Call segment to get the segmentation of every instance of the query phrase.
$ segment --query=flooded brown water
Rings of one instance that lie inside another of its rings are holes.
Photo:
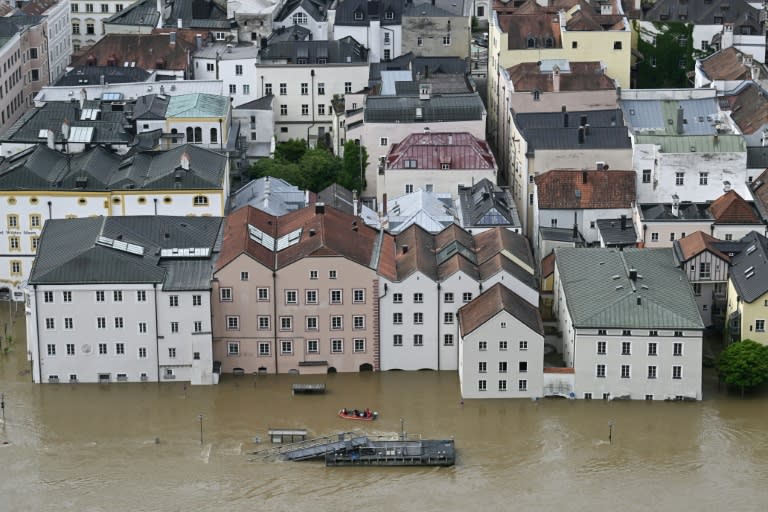
[[[225,377],[219,386],[184,388],[184,384],[34,385],[26,371],[23,343],[17,342],[13,353],[0,357],[0,392],[6,392],[6,423],[0,426],[0,449],[0,511],[115,511],[260,510],[279,511],[374,510],[455,511],[536,510],[680,510],[747,511],[768,509],[768,395],[742,400],[719,393],[710,378],[701,403],[625,402],[542,400],[459,401],[457,374],[432,372],[332,375],[325,377],[263,376]],[[311,434],[323,435],[362,426],[372,435],[395,436],[403,417],[408,434],[434,438],[456,437],[458,464],[451,468],[326,468],[321,462],[294,463],[252,459],[248,452],[267,447],[266,430],[270,427],[307,428]],[[370,407],[381,412],[380,420],[362,425],[337,418],[335,412],[341,407]],[[292,382],[325,381],[329,393],[317,396],[291,396]],[[198,413],[203,413],[203,445],[200,441]],[[613,421],[613,443],[608,443],[608,421]],[[8,311],[0,308],[0,334]],[[265,440],[259,445],[252,443],[256,435]]]

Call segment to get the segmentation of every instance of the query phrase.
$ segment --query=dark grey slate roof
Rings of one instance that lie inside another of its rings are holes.
[[[224,179],[228,179],[225,174],[227,157],[218,153],[192,144],[185,144],[167,151],[159,152],[139,152],[132,155],[122,161],[118,170],[113,173],[110,188],[171,189],[175,188],[190,189],[203,188],[207,189],[221,187]],[[189,170],[184,170],[181,166],[182,157],[185,153],[189,159]]]
[[[364,116],[366,122],[429,122],[481,120],[486,109],[477,93],[464,93],[438,96],[433,96],[427,100],[420,100],[418,96],[401,97],[397,96],[369,96],[366,101]],[[416,108],[421,108],[422,116],[417,119]]]
[[[76,219],[53,219],[46,223],[40,238],[40,249],[34,263],[29,280],[30,284],[136,283],[163,283],[163,289],[209,289],[212,270],[213,251],[220,231],[222,217],[210,217],[134,216],[130,217],[100,217]],[[175,257],[167,258],[161,255],[161,250],[175,248],[208,248],[209,256],[196,259]],[[139,252],[131,252],[99,241],[101,237],[141,247]]]
[[[729,275],[740,298],[746,302],[751,303],[768,293],[768,239],[754,230],[740,240],[745,245],[744,249],[733,257],[729,271]]]
[[[465,0],[434,0],[419,1],[406,3],[403,14],[403,16],[412,17],[450,17],[465,16],[469,14]]]
[[[692,220],[714,220],[714,219],[708,208],[709,205],[705,203],[682,202],[679,207],[679,211],[677,216],[672,214],[672,203],[639,204],[642,220],[652,220],[657,221],[664,220],[669,221]]]
[[[272,104],[274,99],[274,95],[268,95],[251,101],[240,105],[234,108],[236,109],[245,110],[272,110]]]
[[[47,19],[47,16],[41,15],[30,15],[21,14],[5,17],[0,17],[0,37],[5,37],[12,36],[19,32],[24,27],[38,25]]]
[[[631,148],[631,142],[628,129],[623,122],[623,117],[620,109],[605,110],[568,112],[567,119],[562,112],[528,113],[521,113],[514,116],[515,122],[522,132],[529,146],[529,152],[538,149],[570,149],[574,148],[593,149],[608,149]],[[579,126],[585,118],[589,128],[585,132],[583,144],[579,142]]]
[[[31,190],[82,190],[101,191],[119,188],[140,189],[217,189],[222,187],[225,179],[226,157],[215,152],[191,144],[183,145],[167,151],[153,152],[139,152],[120,157],[98,145],[83,152],[68,155],[49,149],[44,143],[0,161],[0,190],[26,189]],[[184,153],[188,154],[190,170],[181,170],[181,158]]]
[[[462,226],[466,229],[474,227],[492,227],[496,226],[513,227],[521,227],[521,222],[512,196],[508,187],[500,187],[485,179],[483,179],[471,187],[460,187],[458,190],[460,210],[459,214],[462,220]]]
[[[603,240],[607,246],[625,246],[637,244],[638,236],[631,218],[624,219],[625,226],[622,230],[622,219],[618,218],[616,219],[600,219],[596,222],[598,230]]]
[[[101,83],[102,77],[105,84],[106,83],[112,84],[121,83],[146,82],[151,73],[143,69],[134,67],[102,66],[77,66],[69,71],[56,82],[55,86],[72,86],[89,84],[93,85]]]
[[[379,20],[382,26],[401,24],[401,20],[404,2],[403,0],[341,0],[336,8],[335,25],[346,26],[368,26],[372,20]]]
[[[169,14],[164,16],[164,27],[169,27],[173,28],[177,27],[178,19],[182,19],[182,28],[188,28],[227,29],[236,27],[235,21],[227,19],[226,9],[221,7],[217,2],[206,0],[170,0],[166,5],[170,5]]]
[[[336,41],[323,41],[319,40],[303,41],[283,41],[271,42],[259,52],[262,63],[268,63],[273,60],[286,60],[290,63],[296,64],[298,58],[306,58],[308,64],[316,64],[323,58],[327,64],[342,63],[363,63],[368,61],[368,50],[353,38],[348,36]]]
[[[585,240],[578,230],[575,238],[574,235],[573,228],[540,227],[539,232],[542,240],[546,240],[562,242],[570,242],[579,245],[584,244]]]
[[[166,114],[170,99],[168,95],[148,94],[138,98],[134,104],[133,109],[133,118],[136,120],[165,120]]]
[[[692,290],[684,273],[675,263],[672,248],[657,249],[573,248],[555,248],[555,257],[569,312],[576,328],[670,329],[703,329],[703,325]],[[628,275],[628,269],[637,269],[638,278],[633,282]]]
[[[274,15],[274,20],[280,22],[291,16],[299,6],[310,16],[317,21],[321,21],[327,19],[327,12],[334,0],[287,0]]]
[[[132,136],[126,132],[123,126],[125,118],[125,112],[100,111],[99,120],[80,120],[82,110],[78,102],[65,102],[48,102],[41,107],[33,108],[24,113],[21,118],[4,133],[0,137],[0,142],[38,143],[45,140],[40,134],[42,130],[52,129],[55,135],[55,141],[60,144],[64,142],[61,130],[64,120],[68,121],[71,127],[94,127],[92,144],[127,144],[132,140]],[[83,108],[99,108],[97,103],[87,104]]]
[[[294,25],[287,27],[279,27],[274,30],[267,39],[267,45],[278,42],[293,41],[304,41],[309,40],[312,33],[309,29],[299,25]]]
[[[713,25],[725,23],[735,23],[734,34],[741,34],[740,26],[749,26],[756,30],[755,34],[761,34],[759,10],[752,7],[744,0],[690,0],[683,2],[676,0],[657,0],[649,10],[643,14],[643,19],[649,21],[662,21],[677,22],[684,21],[696,25]],[[715,17],[723,18],[716,24]]]
[[[133,148],[139,151],[143,151],[155,149],[159,144],[162,137],[162,129],[159,128],[154,130],[138,133],[135,137],[133,143]]]
[[[157,0],[141,0],[114,14],[102,22],[105,24],[143,26],[156,27],[160,18],[160,14],[157,9]]]
[[[768,168],[768,147],[751,147],[747,146],[747,168]]]

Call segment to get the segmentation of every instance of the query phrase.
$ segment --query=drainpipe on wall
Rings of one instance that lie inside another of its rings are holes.
[[[155,309],[155,327],[156,349],[157,382],[160,383],[161,382],[161,378],[159,358],[159,332],[158,309],[158,292],[157,283],[153,283],[154,292],[155,298],[154,311]]]
[[[437,356],[437,371],[440,371],[441,365],[440,366],[441,353],[440,336],[441,314],[441,303],[442,303],[440,295],[441,284],[439,281],[436,283],[437,295]]]
[[[35,321],[37,328],[37,346],[38,352],[37,356],[38,368],[38,384],[42,383],[42,362],[41,360],[42,356],[40,340],[40,334],[39,334],[41,330],[39,322],[39,312],[37,292],[37,285],[33,285],[33,291],[35,299]],[[9,307],[10,309],[10,302]]]
[[[276,271],[273,271],[273,291],[272,296],[273,300],[274,320],[273,322],[274,342],[275,374],[279,374],[278,361],[278,349],[277,351],[278,343],[278,337],[277,294],[277,275]]]

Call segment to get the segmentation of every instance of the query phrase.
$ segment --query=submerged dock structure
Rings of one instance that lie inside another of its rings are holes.
[[[382,441],[368,441],[365,445],[353,446],[347,446],[326,453],[325,458],[326,466],[451,466],[455,464],[455,445],[453,440],[386,440]]]

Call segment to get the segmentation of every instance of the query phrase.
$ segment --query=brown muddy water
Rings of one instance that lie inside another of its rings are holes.
[[[740,400],[718,391],[710,373],[702,403],[493,400],[459,402],[457,374],[431,372],[330,375],[325,377],[269,376],[226,377],[215,387],[186,387],[182,384],[34,385],[27,371],[21,318],[18,318],[14,351],[0,357],[0,391],[6,394],[5,422],[0,430],[0,458],[0,511],[187,511],[191,510],[350,511],[363,508],[378,511],[614,510],[627,511],[669,510],[768,511],[768,395]],[[327,468],[320,462],[253,461],[249,452],[267,447],[266,430],[270,427],[306,428],[315,436],[363,427],[370,435],[397,436],[401,417],[410,436],[455,439],[459,459],[453,468]],[[336,411],[341,407],[370,407],[380,412],[380,420],[362,425],[337,418]],[[291,383],[325,381],[329,392],[319,396],[291,396]],[[0,308],[0,335],[8,318],[7,309]],[[608,444],[608,423],[613,421],[613,440]],[[203,441],[201,446],[199,414],[203,413]]]

